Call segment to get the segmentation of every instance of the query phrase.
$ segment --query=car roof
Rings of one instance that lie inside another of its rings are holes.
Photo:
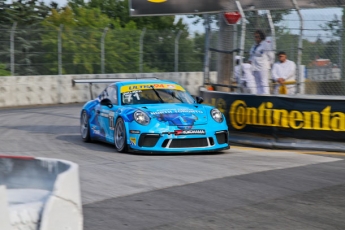
[[[156,79],[158,80],[153,79],[149,80],[141,79],[136,80],[124,81],[113,83],[113,85],[115,85],[122,86],[136,84],[146,84],[150,83],[155,84],[175,84],[179,85],[178,83],[168,80],[164,80]]]

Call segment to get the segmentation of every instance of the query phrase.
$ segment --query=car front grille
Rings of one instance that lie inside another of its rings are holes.
[[[169,139],[168,141],[166,140],[163,142],[162,147],[171,148],[186,148],[201,147],[205,147],[210,146],[210,142],[211,143],[208,139],[210,138],[189,138],[187,139]]]
[[[160,135],[158,134],[141,134],[139,139],[138,146],[143,147],[154,147],[156,144],[160,137]]]
[[[223,144],[228,143],[228,135],[226,131],[221,131],[223,132],[217,132],[216,135],[217,140],[218,144]]]

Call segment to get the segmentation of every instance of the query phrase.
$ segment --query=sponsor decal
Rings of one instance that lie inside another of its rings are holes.
[[[124,95],[131,94],[141,93],[143,91],[141,90],[136,90],[132,91],[129,91],[124,93]]]
[[[101,110],[100,112],[100,116],[104,117],[108,117],[109,115],[109,111],[105,110]]]
[[[96,129],[98,128],[94,126],[91,127],[93,134],[98,135],[100,135],[100,130]]]
[[[197,130],[175,130],[175,135],[204,135],[206,134],[205,130],[199,129]]]
[[[274,104],[271,102],[263,102],[257,107],[248,107],[245,101],[241,100],[236,100],[231,104],[229,114],[231,125],[236,129],[240,130],[244,128],[248,125],[257,126],[264,126],[288,128],[296,130],[302,129],[307,130],[340,131],[345,132],[345,113],[341,112],[333,112],[331,106],[327,106],[320,111],[305,111],[281,109],[274,108]]]
[[[156,3],[162,3],[168,1],[166,0],[148,0],[149,2]]]
[[[133,134],[140,134],[140,131],[138,130],[130,130],[130,133]]]
[[[109,114],[108,119],[109,117],[109,126],[110,130],[114,130],[115,125],[114,122],[114,117],[115,113],[112,111],[110,111]]]
[[[134,137],[130,137],[130,145],[131,145],[135,146],[136,144],[136,138]]]
[[[122,86],[120,92],[123,93],[138,91],[143,90],[150,90],[152,89],[152,85],[155,89],[173,89],[181,91],[185,91],[185,89],[179,85],[173,84],[158,84],[153,83],[149,84],[134,84]]]
[[[201,114],[204,112],[200,110],[188,109],[165,109],[163,110],[157,110],[153,112],[149,112],[153,115],[166,114],[185,113],[197,114]]]

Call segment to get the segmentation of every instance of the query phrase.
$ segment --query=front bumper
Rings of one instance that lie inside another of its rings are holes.
[[[226,147],[210,149],[190,149],[182,151],[181,149],[175,150],[168,150],[170,151],[164,150],[151,150],[135,149],[131,148],[131,146],[130,145],[129,152],[133,153],[137,153],[154,154],[159,154],[166,153],[164,154],[175,153],[201,153],[218,152],[224,150],[230,149],[230,147],[228,144]]]
[[[220,151],[225,149],[229,149],[229,135],[227,130],[210,131],[208,129],[205,134],[181,135],[177,135],[174,133],[150,133],[130,134],[129,148],[131,152],[160,153],[179,153],[202,152],[215,152]]]

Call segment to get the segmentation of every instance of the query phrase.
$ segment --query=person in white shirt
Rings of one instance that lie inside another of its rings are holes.
[[[272,68],[272,78],[275,82],[279,84],[275,86],[275,94],[279,94],[279,87],[285,83],[292,83],[296,81],[296,64],[292,61],[288,60],[285,52],[282,51],[277,54],[279,61],[274,64]],[[287,93],[285,94],[291,95],[295,94],[296,90],[296,85],[294,84],[287,84],[286,87]]]
[[[252,47],[250,51],[250,55],[249,62],[252,66],[253,74],[254,75],[257,87],[257,94],[269,94],[269,83],[268,79],[270,74],[271,65],[273,64],[274,60],[274,53],[271,49],[270,45],[266,40],[265,42],[266,37],[264,33],[260,30],[256,30],[254,34],[255,39],[255,43]]]
[[[243,93],[254,94],[257,92],[256,85],[254,77],[252,73],[252,68],[251,64],[243,62],[241,66],[240,63],[240,56],[236,56],[236,64],[235,69],[234,71],[236,80]]]

